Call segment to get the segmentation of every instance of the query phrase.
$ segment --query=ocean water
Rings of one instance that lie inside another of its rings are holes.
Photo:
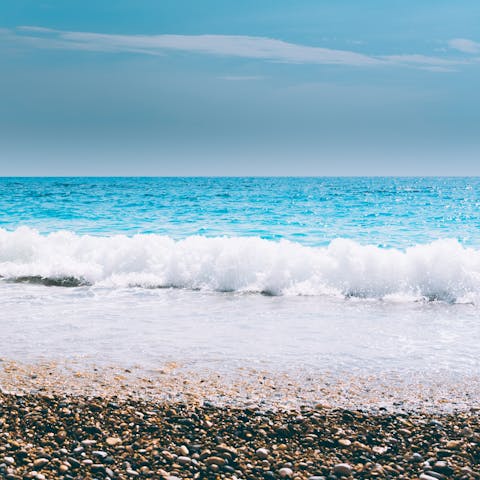
[[[154,366],[170,359],[221,366],[255,364],[275,368],[308,368],[319,371],[387,371],[474,374],[480,366],[480,178],[4,178],[0,182],[0,298],[3,358],[20,359],[87,357],[100,361]]]

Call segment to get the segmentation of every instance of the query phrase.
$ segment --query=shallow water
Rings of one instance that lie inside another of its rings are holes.
[[[0,302],[6,315],[2,323],[2,356],[31,362],[38,359],[79,357],[107,364],[139,365],[149,369],[168,361],[180,361],[187,364],[224,369],[242,366],[253,366],[279,371],[309,370],[313,371],[377,373],[381,371],[426,372],[434,373],[446,370],[462,374],[478,372],[480,367],[480,349],[478,339],[478,307],[471,305],[451,305],[440,303],[402,303],[310,297],[270,297],[248,294],[191,292],[186,290],[105,289],[88,287],[70,288],[8,284],[0,288]]]

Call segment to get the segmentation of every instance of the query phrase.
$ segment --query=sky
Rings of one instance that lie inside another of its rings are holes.
[[[480,2],[476,0],[388,0],[99,0],[1,0],[0,5],[0,175],[151,175],[155,176],[186,175],[480,175]]]

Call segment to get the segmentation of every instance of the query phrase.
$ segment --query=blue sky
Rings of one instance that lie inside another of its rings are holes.
[[[0,4],[0,175],[480,175],[480,2],[468,1],[305,0],[222,1],[204,0],[82,0],[3,0]]]

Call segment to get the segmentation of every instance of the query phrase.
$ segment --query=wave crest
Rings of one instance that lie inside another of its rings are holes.
[[[222,237],[212,238],[193,236],[177,241],[169,237],[152,234],[103,237],[80,235],[65,231],[42,235],[26,226],[13,231],[0,229],[0,276],[10,280],[65,286],[93,285],[111,287],[138,286],[148,288],[171,287],[201,290],[266,293],[272,295],[331,295],[381,299],[401,296],[415,299],[422,298],[455,302],[480,293],[480,251],[462,246],[457,240],[449,239],[411,247],[405,250],[385,249],[345,239],[335,239],[327,247],[309,247],[285,240],[277,242],[253,237]]]

